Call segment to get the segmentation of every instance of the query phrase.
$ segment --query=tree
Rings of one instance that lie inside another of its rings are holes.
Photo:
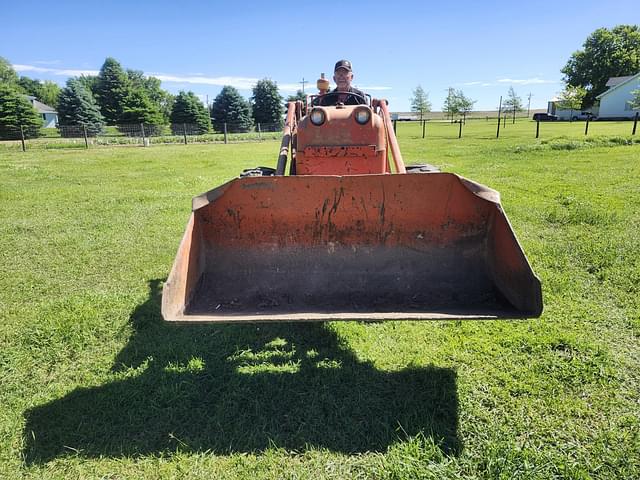
[[[163,123],[163,117],[156,105],[152,103],[145,91],[138,89],[131,89],[123,101],[122,113],[119,119],[119,123],[125,125],[133,124],[137,127],[140,124],[145,124],[146,133],[151,134],[157,131]],[[129,132],[128,128],[126,131]]]
[[[39,129],[42,125],[42,118],[25,95],[21,93],[17,90],[16,86],[8,83],[0,83],[0,139],[19,139],[21,136],[21,127],[26,139],[39,136]]]
[[[181,91],[176,95],[170,117],[173,133],[178,134],[183,133],[183,124],[191,124],[195,125],[197,134],[208,133],[211,129],[211,122],[208,111],[204,105],[196,96],[192,91],[187,92]]]
[[[454,115],[458,114],[460,111],[455,89],[451,87],[448,88],[448,93],[443,106],[443,111],[447,113],[447,118],[453,119]]]
[[[306,93],[301,90],[297,90],[295,95],[289,95],[286,100],[287,103],[292,101],[294,102],[299,100],[303,102],[306,102]]]
[[[91,92],[95,99],[97,99],[98,81],[98,76],[90,75],[85,75],[83,74],[78,77],[76,77],[78,81],[80,81],[85,88],[86,89]]]
[[[583,87],[567,85],[564,91],[560,93],[558,105],[563,109],[570,109],[570,120],[574,119],[573,118],[573,110],[580,110],[587,92]]]
[[[457,106],[459,113],[462,113],[466,121],[466,114],[473,110],[473,105],[477,102],[464,95],[463,90],[456,90],[455,93],[455,97],[457,104]]]
[[[584,107],[590,107],[596,101],[596,97],[607,89],[606,84],[610,77],[634,75],[640,70],[640,25],[618,25],[610,30],[606,28],[599,28],[589,35],[583,45],[583,49],[573,53],[561,72],[565,75],[564,80],[567,85],[584,88],[586,92],[583,102]]]
[[[252,112],[255,123],[259,123],[265,125],[270,125],[278,129],[282,128],[283,104],[283,98],[279,93],[277,84],[271,80],[266,78],[257,82],[253,89],[253,94],[252,99],[253,105]]]
[[[249,104],[239,93],[233,86],[224,86],[220,93],[214,100],[211,110],[211,117],[213,126],[216,131],[221,132],[224,130],[224,124],[227,123],[227,131],[232,132],[246,132],[252,127],[251,109]]]
[[[36,80],[23,76],[18,79],[18,84],[25,94],[35,97],[39,101],[47,105],[52,106],[57,105],[60,88],[56,83],[49,81],[41,82],[40,80]]]
[[[104,120],[96,103],[91,93],[78,78],[73,78],[68,80],[65,88],[61,90],[57,106],[59,126],[85,126],[88,135],[94,136],[101,132],[104,124]],[[60,129],[62,136],[66,136],[69,129],[62,128]],[[77,132],[72,132],[71,136],[76,136]]]
[[[129,80],[126,73],[115,59],[108,57],[102,66],[97,79],[95,91],[96,100],[100,108],[102,115],[109,124],[115,124],[121,122],[124,109],[124,101],[130,95]]]
[[[424,114],[431,111],[431,103],[428,98],[428,93],[425,93],[421,86],[419,84],[414,91],[411,99],[411,111],[420,113],[420,120],[423,121]]]
[[[511,86],[508,93],[507,97],[503,103],[503,110],[514,111],[518,112],[524,110],[521,97],[517,95],[513,87]]]
[[[143,71],[127,69],[127,75],[130,86],[135,89],[143,89],[149,98],[158,108],[162,114],[164,119],[164,123],[168,123],[170,118],[175,97],[165,90],[161,88],[161,82],[158,78],[151,76],[145,76]]]
[[[16,85],[18,82],[18,76],[10,63],[4,58],[0,56],[0,83],[11,85]]]

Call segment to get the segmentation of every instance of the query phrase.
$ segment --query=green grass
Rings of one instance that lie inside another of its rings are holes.
[[[417,124],[398,123],[399,140],[407,163],[429,162],[500,190],[506,212],[544,288],[545,312],[540,320],[508,321],[344,323],[177,327],[161,322],[158,299],[189,215],[191,197],[232,178],[245,167],[275,164],[279,142],[54,150],[0,151],[0,478],[388,478],[528,478],[640,478],[640,145],[632,141],[630,123],[593,123],[585,140],[582,123],[541,124],[541,138],[536,141],[533,122],[508,123],[497,141],[494,122],[469,121],[459,141],[457,124],[429,123],[425,141]]]

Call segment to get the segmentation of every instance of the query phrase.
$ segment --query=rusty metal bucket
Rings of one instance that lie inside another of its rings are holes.
[[[541,286],[523,252],[500,205],[498,192],[450,173],[344,176],[294,176],[252,177],[234,180],[193,199],[193,211],[171,272],[163,290],[162,314],[166,321],[203,322],[476,318],[511,318],[540,316],[542,309]]]

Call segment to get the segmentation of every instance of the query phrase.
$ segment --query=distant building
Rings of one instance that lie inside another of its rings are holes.
[[[58,118],[57,111],[53,108],[39,101],[33,96],[26,96],[41,116],[43,120],[43,128],[55,128],[58,122]]]
[[[638,109],[632,109],[630,103],[633,97],[631,92],[640,89],[640,71],[632,76],[610,78],[606,85],[610,88],[596,97],[600,101],[599,118],[604,119],[626,119],[633,118]]]

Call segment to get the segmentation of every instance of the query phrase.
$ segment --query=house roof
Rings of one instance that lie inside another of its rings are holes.
[[[633,75],[629,75],[631,76],[610,77],[605,86],[610,87],[616,86],[616,85],[625,81],[633,77]]]
[[[631,76],[625,77],[613,77],[608,80],[607,85],[613,80],[618,79],[624,79],[596,97],[597,100],[604,96],[626,84],[634,80],[635,79],[640,78],[640,71],[636,74]]]
[[[31,102],[38,112],[39,113],[57,113],[56,109],[39,101],[33,96],[29,95],[25,95]]]

